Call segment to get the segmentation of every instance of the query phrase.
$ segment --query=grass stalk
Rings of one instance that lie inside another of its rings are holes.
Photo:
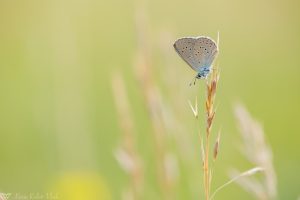
[[[210,170],[211,172],[209,160],[210,150],[210,139],[212,124],[214,119],[215,113],[214,106],[214,102],[216,93],[217,85],[219,79],[219,75],[217,71],[218,70],[213,70],[213,72],[210,81],[207,82],[207,88],[206,86],[207,92],[205,105],[206,111],[206,130],[205,151],[205,156],[203,166],[204,176],[204,182],[205,200],[209,200],[210,194],[210,181],[212,177],[210,177]]]

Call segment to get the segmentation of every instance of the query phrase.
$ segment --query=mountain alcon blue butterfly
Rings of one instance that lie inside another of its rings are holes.
[[[179,55],[191,68],[197,72],[197,75],[195,76],[194,85],[196,80],[197,79],[206,79],[209,74],[210,74],[211,70],[211,66],[214,60],[218,53],[218,47],[217,45],[211,38],[203,36],[199,36],[201,37],[189,37],[181,38],[175,41],[174,45],[173,45],[176,51]]]

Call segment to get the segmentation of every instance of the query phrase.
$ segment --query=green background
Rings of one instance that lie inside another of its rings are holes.
[[[300,22],[299,1],[261,0],[246,1],[230,0],[225,1],[177,0],[122,1],[84,0],[38,0],[18,1],[0,0],[0,192],[9,193],[46,193],[50,191],[60,191],[57,193],[72,193],[76,196],[64,199],[103,199],[120,199],[121,191],[128,185],[128,178],[113,156],[113,152],[120,142],[122,134],[112,92],[111,79],[114,72],[119,72],[124,79],[133,116],[136,127],[138,152],[143,159],[146,171],[145,199],[162,199],[155,176],[155,162],[151,140],[151,123],[143,97],[143,93],[135,75],[136,54],[145,52],[156,84],[163,95],[165,103],[184,127],[185,133],[193,142],[195,158],[200,159],[191,166],[185,163],[180,163],[180,177],[176,192],[177,199],[200,199],[202,190],[191,192],[192,188],[202,188],[201,167],[199,145],[193,117],[187,102],[197,95],[200,101],[200,119],[204,117],[203,111],[204,85],[203,81],[198,81],[196,87],[189,87],[188,83],[195,74],[176,54],[172,45],[177,37],[206,35],[216,39],[218,30],[220,34],[220,52],[217,62],[221,70],[221,76],[217,97],[218,109],[213,134],[222,129],[222,144],[218,162],[215,167],[214,187],[228,180],[228,170],[235,168],[242,170],[252,167],[239,151],[241,139],[237,129],[233,111],[234,102],[242,101],[255,118],[263,124],[267,140],[273,150],[275,167],[278,178],[278,191],[280,199],[296,199],[299,194],[300,178],[299,174],[300,164],[299,154],[300,72]],[[216,199],[252,199],[254,198],[236,185],[231,185],[217,195]],[[175,144],[171,144],[175,155],[181,154]],[[190,183],[191,178],[200,176],[199,180]],[[91,197],[79,196],[90,193]],[[72,183],[77,190],[71,188]]]

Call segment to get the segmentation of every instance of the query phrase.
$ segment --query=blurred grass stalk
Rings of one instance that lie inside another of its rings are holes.
[[[262,173],[263,175],[263,180],[255,179],[252,177],[243,177],[242,179],[236,180],[238,184],[247,191],[255,196],[259,200],[272,200],[277,199],[277,180],[275,170],[273,164],[273,160],[272,151],[268,144],[266,144],[264,136],[264,132],[262,127],[260,123],[253,119],[244,106],[240,104],[235,104],[235,114],[243,141],[242,151],[249,162],[264,169]],[[232,178],[233,177],[240,173],[235,169],[231,174]]]
[[[154,148],[154,152],[156,167],[157,179],[162,199],[175,199],[174,188],[177,182],[178,170],[177,159],[167,148],[168,141],[166,135],[166,130],[164,122],[164,109],[161,95],[152,76],[150,60],[150,49],[146,43],[147,39],[145,27],[145,15],[142,9],[137,9],[136,25],[137,29],[138,43],[137,54],[135,58],[134,72],[139,83],[140,89],[144,97],[144,101],[148,111],[152,128]],[[145,191],[143,187],[144,183],[144,173],[145,169],[141,166],[141,162],[134,143],[135,136],[133,133],[133,121],[129,111],[129,105],[123,80],[120,74],[115,74],[113,77],[112,83],[114,95],[121,124],[120,125],[123,131],[123,147],[116,151],[116,157],[122,168],[131,176],[131,189],[134,194],[124,199],[143,199]]]
[[[0,191],[0,200],[8,200],[10,198],[11,194],[12,193],[1,193]]]
[[[144,176],[140,158],[136,149],[136,145],[134,131],[134,125],[130,111],[129,104],[126,91],[124,82],[122,77],[120,73],[115,73],[112,78],[112,86],[114,98],[118,113],[120,125],[123,134],[120,147],[115,151],[115,156],[120,165],[125,172],[129,175],[131,184],[129,188],[124,192],[123,197],[124,200],[137,200],[141,199],[141,195],[143,192],[143,184]]]
[[[146,42],[148,41],[147,32],[145,25],[146,19],[145,13],[143,7],[137,10],[136,22],[137,34],[137,42],[138,46],[134,69],[136,77],[139,83],[140,89],[144,97],[145,104],[147,107],[152,127],[153,136],[154,150],[156,162],[156,166],[157,178],[163,198],[164,199],[174,199],[174,192],[172,188],[174,188],[176,184],[177,173],[175,172],[177,168],[177,162],[176,157],[172,155],[172,153],[167,150],[167,142],[166,131],[163,118],[164,107],[163,105],[162,96],[159,90],[154,81],[151,62],[150,47]]]
[[[139,83],[150,118],[150,122],[153,130],[153,138],[156,169],[158,185],[160,186],[160,191],[164,199],[174,199],[173,191],[172,189],[175,185],[177,163],[176,158],[172,154],[167,152],[166,148],[167,142],[165,136],[165,132],[162,117],[162,98],[155,84],[152,74],[150,60],[150,49],[146,43],[147,39],[146,33],[144,25],[145,17],[143,9],[137,9],[136,23],[138,39],[138,45],[137,54],[135,58],[134,72]],[[124,121],[121,125],[126,132],[132,132],[133,123],[132,119],[129,115],[128,103],[126,93],[124,86],[124,82],[119,75],[114,78],[113,84],[114,86],[114,95],[116,100],[116,104],[118,104],[119,116]],[[121,150],[118,157],[118,159],[123,167],[124,168],[131,168],[127,166],[137,165],[137,159],[123,159],[126,156],[120,156]],[[128,140],[127,151],[131,151],[132,156],[136,150],[133,146],[134,135],[126,133]],[[141,193],[135,188],[136,194],[134,199],[141,199]],[[139,168],[140,173],[145,170],[140,167]],[[132,172],[131,179],[136,179]],[[136,183],[131,187],[139,187]],[[132,181],[137,183],[139,181]],[[123,150],[123,155],[125,155]],[[141,185],[141,180],[139,182]],[[123,161],[127,160],[127,162]]]
[[[0,200],[6,200],[6,198],[5,198],[3,193],[0,193]]]

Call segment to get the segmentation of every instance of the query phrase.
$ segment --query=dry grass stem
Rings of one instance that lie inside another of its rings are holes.
[[[205,158],[205,155],[204,144],[203,140],[200,136],[201,153],[202,159],[202,163],[204,169]]]
[[[206,85],[207,91],[206,99],[205,103],[206,113],[206,133],[205,148],[204,165],[203,169],[204,173],[203,180],[204,181],[205,199],[208,200],[210,195],[210,180],[212,179],[210,171],[209,158],[210,152],[209,154],[210,146],[210,141],[211,129],[214,117],[215,117],[214,103],[216,94],[217,84],[219,79],[219,75],[217,71],[218,70],[213,70],[213,72],[210,81],[208,81]]]

